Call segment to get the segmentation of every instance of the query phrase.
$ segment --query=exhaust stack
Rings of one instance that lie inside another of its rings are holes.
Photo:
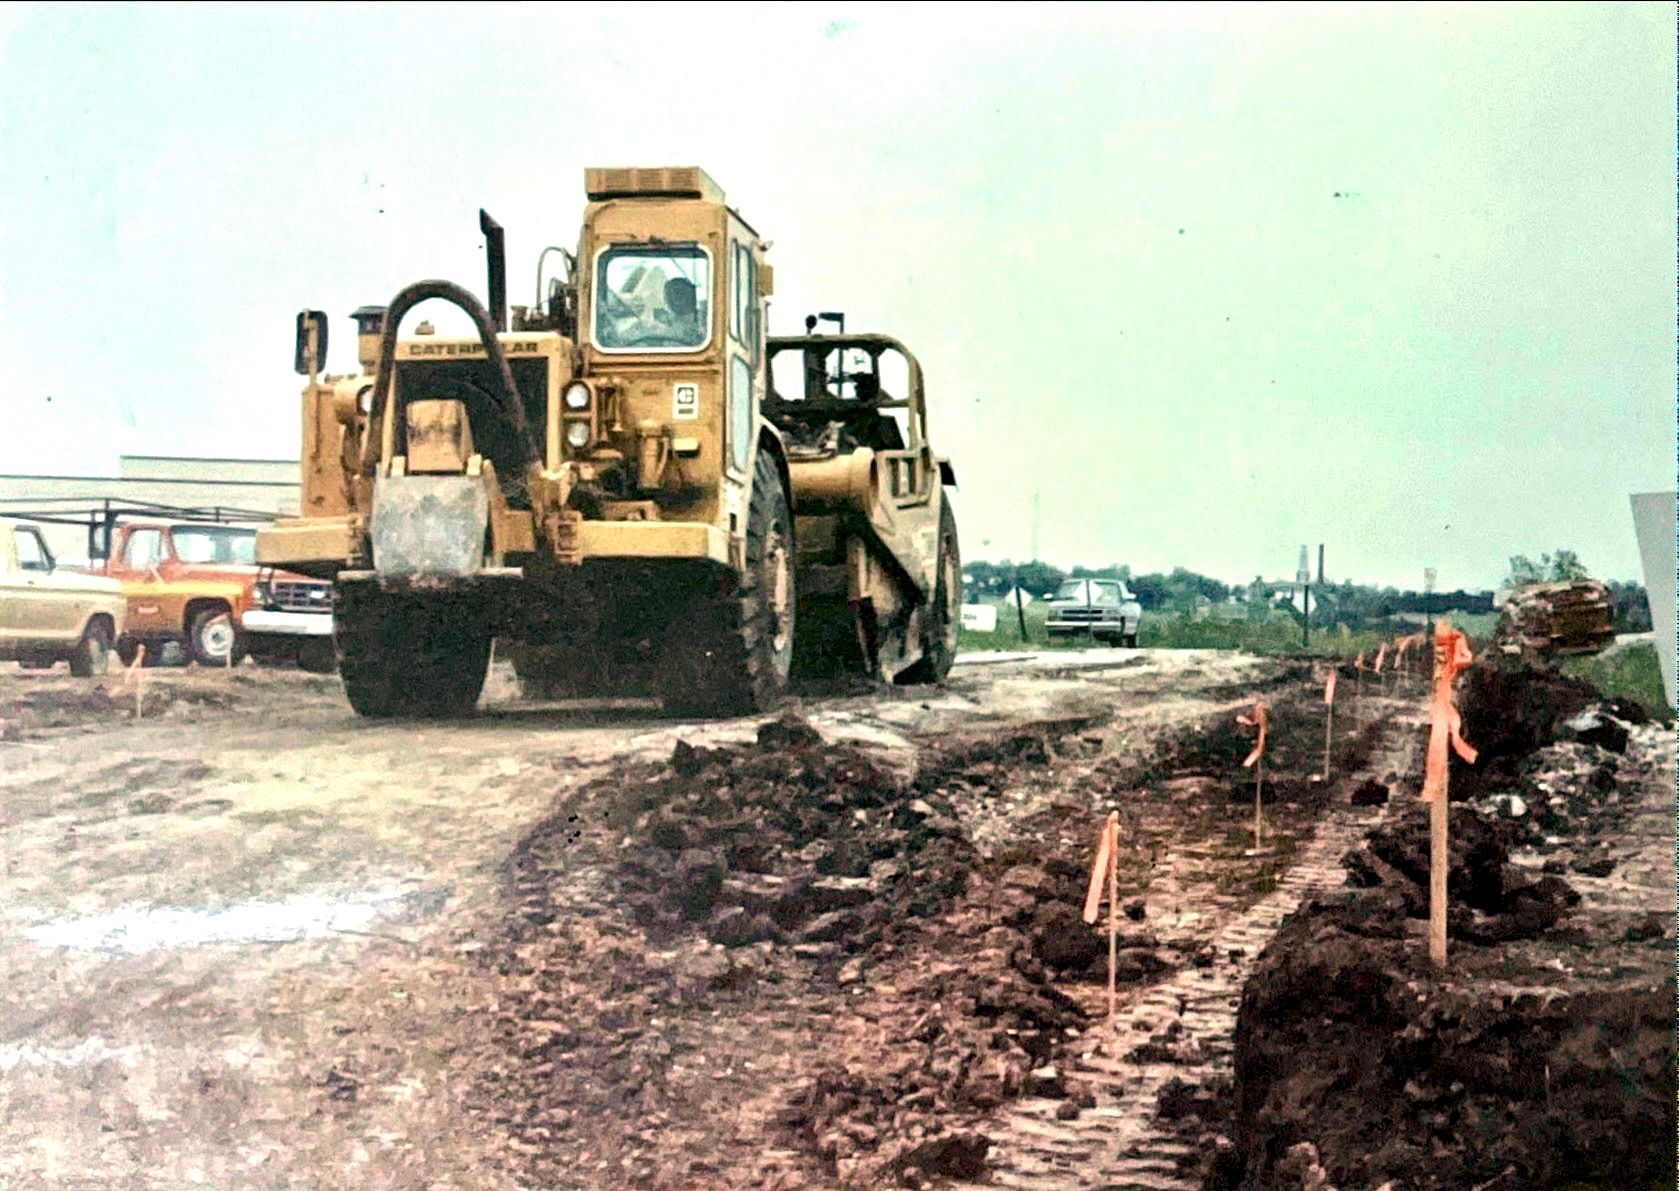
[[[507,331],[506,280],[504,237],[503,228],[484,210],[480,209],[480,229],[486,240],[488,280],[487,306],[497,334]]]

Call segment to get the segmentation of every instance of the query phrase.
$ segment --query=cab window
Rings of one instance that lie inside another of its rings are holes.
[[[730,332],[735,341],[746,348],[750,363],[755,367],[759,359],[759,300],[757,273],[749,247],[734,240],[731,244],[731,305]]]
[[[130,535],[124,549],[124,562],[131,568],[145,568],[160,564],[163,560],[164,554],[161,531],[153,529],[137,530]]]
[[[27,529],[16,531],[15,538],[19,566],[22,571],[31,572],[47,572],[51,570],[50,556],[36,531]]]
[[[702,348],[710,341],[711,260],[698,245],[636,245],[613,246],[598,258],[595,282],[595,346],[608,351],[688,351]]]

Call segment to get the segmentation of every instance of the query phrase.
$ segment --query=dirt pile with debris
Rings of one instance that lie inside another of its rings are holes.
[[[733,948],[763,941],[791,945],[796,955],[829,962],[896,938],[964,887],[971,858],[947,797],[914,789],[855,747],[826,744],[806,723],[786,718],[763,725],[755,748],[696,748],[679,742],[665,771],[621,797],[608,822],[634,842],[622,855],[618,881],[639,922],[655,945],[697,928],[711,941]]]
[[[1046,901],[1068,899],[1074,866],[1053,877],[1027,867],[998,881],[979,873],[949,797],[953,784],[978,786],[1049,758],[1042,732],[1018,733],[905,778],[856,746],[825,741],[800,719],[766,723],[752,745],[706,748],[679,743],[667,763],[629,767],[579,789],[519,844],[505,872],[512,913],[507,940],[485,953],[503,991],[493,1012],[504,1056],[484,1090],[487,1109],[512,1136],[526,1176],[652,1187],[906,1185],[983,1170],[989,1142],[974,1127],[989,1109],[1042,1083],[1056,1039],[1084,1023],[1080,1008],[1057,989],[1032,932]]]
[[[1302,906],[1268,945],[1244,991],[1236,1035],[1235,1141],[1215,1164],[1211,1185],[1225,1188],[1370,1187],[1511,1189],[1568,1185],[1637,1188],[1668,1184],[1674,1116],[1672,923],[1623,897],[1587,897],[1534,852],[1535,841],[1564,849],[1599,836],[1610,858],[1638,865],[1671,853],[1671,772],[1621,755],[1632,729],[1587,686],[1518,665],[1471,669],[1462,697],[1466,735],[1487,762],[1475,781],[1459,780],[1471,767],[1453,764],[1452,793],[1475,799],[1451,808],[1449,967],[1437,974],[1426,960],[1428,825],[1421,803],[1401,809],[1344,859],[1353,889]],[[1548,813],[1539,830],[1496,808],[1543,782],[1571,813]]]

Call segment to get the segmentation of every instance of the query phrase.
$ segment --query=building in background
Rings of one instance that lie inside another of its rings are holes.
[[[295,515],[299,508],[299,464],[297,460],[245,459],[143,455],[122,455],[115,476],[0,475],[0,507],[16,507],[27,501],[52,500],[74,507],[80,501],[90,508],[102,502],[201,508],[217,507],[269,515]],[[54,554],[67,561],[87,558],[86,532],[70,525],[43,525],[43,531]]]

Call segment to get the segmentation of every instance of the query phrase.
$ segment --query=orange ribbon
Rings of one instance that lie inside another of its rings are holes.
[[[1374,663],[1374,672],[1380,674],[1382,670],[1387,653],[1388,646],[1385,642],[1380,645],[1377,656]]]
[[[1356,659],[1354,665],[1355,669],[1361,671],[1366,668],[1364,651],[1361,650]]]
[[[1238,723],[1249,726],[1257,726],[1258,734],[1255,747],[1242,764],[1244,768],[1252,766],[1261,758],[1264,752],[1268,728],[1268,707],[1262,702],[1256,702],[1252,716],[1238,716]]]
[[[1460,631],[1451,629],[1448,622],[1442,621],[1437,628],[1435,642],[1435,683],[1430,712],[1431,729],[1422,799],[1426,801],[1437,799],[1444,794],[1447,782],[1448,747],[1468,763],[1474,763],[1479,752],[1463,739],[1461,733],[1462,720],[1453,698],[1453,685],[1458,674],[1474,660],[1465,635]]]
[[[1111,812],[1101,831],[1096,855],[1092,867],[1083,916],[1085,923],[1094,924],[1098,918],[1104,883],[1111,867],[1117,863],[1118,830],[1118,812]]]
[[[1328,675],[1326,683],[1323,702],[1328,705],[1333,705],[1336,687],[1337,676],[1335,671],[1331,670]]]

